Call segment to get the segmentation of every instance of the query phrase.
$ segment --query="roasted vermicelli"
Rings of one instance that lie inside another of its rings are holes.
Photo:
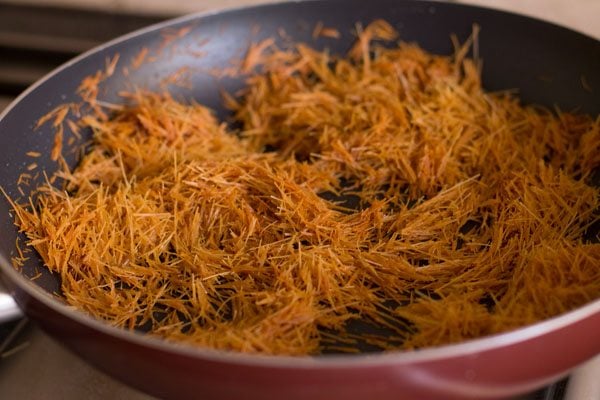
[[[299,44],[292,50],[276,49],[272,41],[256,45],[243,64],[245,73],[259,65],[261,71],[250,76],[243,95],[225,99],[243,128],[234,133],[202,105],[182,103],[165,94],[138,92],[129,95],[127,106],[80,121],[94,130],[94,145],[75,170],[61,172],[67,187],[43,186],[34,207],[14,204],[18,224],[49,268],[61,274],[63,295],[70,306],[120,327],[143,330],[166,339],[207,347],[253,353],[307,355],[333,351],[352,352],[362,346],[374,349],[412,349],[458,342],[513,329],[564,313],[600,297],[600,245],[591,226],[599,221],[598,186],[592,183],[600,165],[600,118],[525,106],[511,93],[486,93],[482,88],[477,65],[461,47],[453,56],[431,55],[413,44],[402,43],[389,49],[372,44],[373,39],[395,40],[396,32],[380,20],[360,31],[359,42],[344,59]],[[358,321],[375,329],[354,330],[351,325]]]

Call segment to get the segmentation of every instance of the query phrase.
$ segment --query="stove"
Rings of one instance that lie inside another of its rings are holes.
[[[64,6],[78,2],[60,1],[61,6],[49,5],[50,0],[37,0],[28,5],[12,3],[5,3],[0,1],[0,110],[7,106],[12,99],[49,71],[80,53],[113,38],[134,30],[177,15],[183,11],[190,11],[188,2],[182,2],[186,8],[178,10],[174,8],[160,9],[160,13],[135,13],[121,9],[77,8]],[[41,331],[35,324],[11,311],[12,300],[0,291],[0,397],[14,399],[22,398],[33,399],[109,399],[147,400],[153,398],[114,380],[71,353]],[[600,400],[600,355],[566,378],[547,387],[519,398],[521,400]],[[227,1],[227,6],[253,2],[248,0]],[[116,1],[107,3],[131,3],[134,1]],[[157,4],[165,2],[149,1],[148,4]],[[514,2],[507,0],[502,2],[509,5]],[[591,15],[580,9],[580,14]],[[219,3],[207,0],[203,5],[210,3]]]

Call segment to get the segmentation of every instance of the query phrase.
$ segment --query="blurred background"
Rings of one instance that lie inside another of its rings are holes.
[[[169,18],[189,13],[271,2],[271,0],[12,0],[0,0],[0,112],[20,93],[51,70],[79,54],[115,37]],[[141,400],[150,398],[114,381],[69,353],[24,318],[16,317],[4,322],[0,319],[0,398],[13,399],[124,399]],[[600,39],[600,0],[453,0],[460,2],[474,4],[526,14],[562,25]],[[600,357],[583,367],[568,378],[523,398],[530,400],[600,400]],[[11,299],[0,292],[0,302],[12,303]]]

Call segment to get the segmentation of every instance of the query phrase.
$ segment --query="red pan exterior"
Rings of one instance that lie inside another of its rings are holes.
[[[350,357],[322,360],[284,358],[277,360],[265,357],[242,356],[222,353],[191,351],[184,347],[173,349],[137,336],[134,340],[106,329],[97,329],[81,322],[81,316],[71,318],[56,314],[42,302],[24,293],[25,304],[17,297],[29,316],[40,323],[41,327],[66,346],[96,367],[130,385],[161,398],[176,399],[188,398],[270,400],[283,399],[382,399],[502,399],[530,391],[545,385],[567,374],[569,369],[600,352],[598,337],[600,325],[600,303],[583,318],[571,318],[573,322],[555,320],[523,330],[478,341],[426,351],[412,358],[402,354],[388,356]]]
[[[527,328],[458,345],[407,353],[302,359],[227,354],[173,345],[115,329],[73,311],[45,292],[58,291],[57,278],[47,273],[33,283],[12,268],[9,261],[15,253],[14,245],[17,235],[6,201],[0,205],[0,267],[2,278],[26,313],[51,335],[98,368],[139,389],[162,398],[247,399],[467,399],[504,398],[535,389],[566,374],[570,369],[600,352],[600,300],[568,314]],[[456,33],[462,41],[468,36],[474,23],[481,25],[480,54],[484,60],[484,85],[491,90],[519,87],[523,100],[598,114],[600,109],[600,42],[574,32],[536,20],[496,11],[460,5],[417,1],[371,0],[368,5],[362,0],[328,0],[281,4],[237,10],[221,14],[190,17],[146,30],[97,49],[53,73],[22,96],[0,117],[0,146],[4,153],[4,167],[0,172],[0,185],[15,196],[17,177],[30,162],[25,157],[25,151],[34,150],[48,155],[54,143],[48,126],[36,131],[32,128],[38,118],[59,104],[77,100],[76,89],[82,79],[102,68],[107,57],[120,56],[117,72],[102,86],[101,99],[118,102],[117,93],[127,81],[155,89],[161,78],[192,62],[206,68],[227,66],[231,58],[240,56],[249,41],[275,35],[281,26],[291,38],[345,53],[353,39],[350,33],[355,23],[384,18],[396,26],[404,40],[414,40],[430,51],[447,53],[451,52],[450,33]],[[123,67],[143,48],[158,49],[164,41],[161,31],[190,27],[192,32],[181,39],[182,43],[209,38],[206,57],[200,59],[176,53],[125,74]],[[173,88],[179,94],[211,106],[222,113],[220,89],[233,90],[244,85],[240,79],[216,79],[200,72],[192,77],[193,89]],[[311,38],[312,28],[319,21],[344,33],[339,41]],[[22,275],[33,276],[40,263],[33,259],[23,269]],[[37,162],[51,172],[55,166],[46,156]],[[599,90],[590,92],[580,87],[583,75],[590,86]],[[254,39],[250,36],[258,24],[261,29]]]

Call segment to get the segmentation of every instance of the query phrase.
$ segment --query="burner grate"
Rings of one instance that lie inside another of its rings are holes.
[[[561,400],[565,399],[569,379],[567,378],[557,382],[537,391],[517,399],[515,400]]]

